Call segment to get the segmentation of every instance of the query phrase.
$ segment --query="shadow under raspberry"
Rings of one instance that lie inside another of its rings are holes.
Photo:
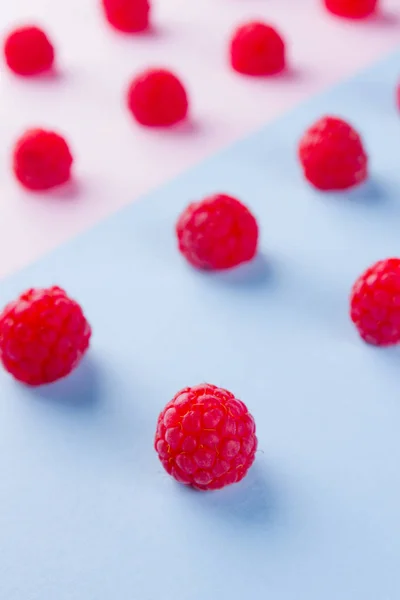
[[[276,270],[273,262],[267,259],[264,254],[260,252],[253,260],[230,270],[210,273],[205,273],[205,276],[209,277],[213,282],[229,286],[240,288],[257,288],[270,285],[274,282],[276,275]]]
[[[59,406],[81,410],[91,410],[98,406],[101,397],[100,390],[100,374],[99,367],[93,357],[88,354],[82,361],[75,371],[68,376],[54,383],[37,387],[29,388],[31,394],[38,399],[52,402]]]
[[[202,510],[217,517],[219,521],[235,527],[239,525],[246,527],[253,526],[257,527],[264,526],[271,526],[282,518],[283,500],[280,494],[279,487],[270,474],[257,463],[261,456],[258,452],[256,461],[249,471],[245,479],[238,483],[217,491],[203,492],[196,491],[190,488],[183,488],[184,496],[192,505],[193,510]]]

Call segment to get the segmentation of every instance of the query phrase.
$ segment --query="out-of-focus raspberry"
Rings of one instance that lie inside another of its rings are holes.
[[[368,343],[379,346],[388,346],[400,343],[400,258],[390,258],[379,261],[367,269],[357,280],[352,289],[350,301],[350,315],[361,337]]]
[[[66,140],[56,132],[42,129],[29,129],[16,142],[13,152],[13,170],[18,181],[26,188],[33,191],[44,191],[62,185],[70,180],[73,158]]]
[[[134,33],[143,31],[147,29],[149,25],[150,8],[150,4],[148,0],[101,0],[103,9],[108,22],[116,29],[125,33]]]
[[[5,41],[3,50],[6,62],[11,71],[18,75],[25,76],[32,76],[40,74],[51,69],[54,63],[55,53],[53,45],[44,31],[36,26],[25,26],[16,29],[9,33]]]
[[[149,127],[166,127],[174,125],[186,118],[189,104],[186,91],[182,83],[175,74],[165,69],[148,69],[136,77],[131,83],[128,90],[128,107],[134,117],[139,124]]]
[[[190,264],[197,268],[209,270],[217,270],[228,269],[251,260],[256,254],[258,242],[258,225],[256,219],[245,205],[235,198],[224,194],[216,194],[196,203],[190,204],[180,216],[176,226],[176,232],[180,251]]]
[[[257,76],[273,75],[282,71],[285,67],[286,62],[285,55],[285,44],[283,39],[276,29],[271,26],[261,22],[249,22],[239,27],[235,32],[230,44],[230,54],[231,64],[234,70],[243,74]]]
[[[378,0],[323,0],[326,8],[333,14],[342,17],[352,19],[361,19],[369,17],[377,10],[378,4]]]
[[[339,118],[331,116],[327,116],[320,119],[307,130],[300,141],[298,151],[305,178],[316,188],[323,191],[344,190],[357,186],[366,180],[368,176],[368,159],[360,135],[350,124]]]

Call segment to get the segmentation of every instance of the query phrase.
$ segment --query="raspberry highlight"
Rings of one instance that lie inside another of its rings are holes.
[[[61,288],[56,286],[45,289],[29,289],[12,302],[7,305],[0,316],[0,358],[4,368],[17,380],[32,387],[51,383],[68,375],[78,365],[89,346],[91,329],[78,303],[69,297]]]
[[[378,4],[378,0],[324,0],[325,6],[329,12],[337,16],[352,19],[361,19],[369,17],[377,10]]]
[[[67,143],[63,137],[55,132],[41,129],[32,129],[25,132],[15,145],[13,153],[13,171],[18,181],[26,188],[33,191],[45,191],[64,184],[70,180],[73,158]]]
[[[6,63],[11,71],[20,76],[35,76],[49,70],[53,67],[55,55],[54,47],[44,31],[35,26],[26,26],[13,30],[6,38],[4,45],[3,51]]]
[[[357,280],[352,288],[350,300],[350,316],[362,339],[370,344],[378,346],[390,346],[400,342],[400,258],[391,258],[379,261],[367,269]]]
[[[285,67],[285,44],[283,39],[276,29],[268,25],[261,22],[250,22],[239,27],[234,34],[230,46],[230,57],[232,68],[239,73],[254,76],[260,76],[273,75],[282,71]]]
[[[254,462],[257,445],[254,420],[244,403],[237,399],[228,391],[210,384],[205,384],[192,387],[188,387],[177,393],[171,402],[167,404],[158,419],[155,441],[155,449],[165,470],[179,482],[202,491],[219,489],[242,480]]]
[[[313,186],[322,191],[345,190],[358,185],[365,181],[368,176],[368,159],[360,136],[350,124],[339,118],[331,116],[327,116],[320,119],[306,131],[299,143],[298,153],[305,177]]]
[[[216,194],[196,203],[190,204],[180,216],[176,225],[176,232],[179,250],[191,265],[197,268],[207,270],[222,270],[235,267],[254,258],[257,251],[258,239],[258,223],[247,207],[238,200],[225,194]]]
[[[133,80],[128,90],[128,107],[134,117],[139,124],[150,127],[166,127],[174,125],[186,118],[188,111],[188,99],[186,91],[180,80],[171,72],[164,69],[149,69],[138,76]]]
[[[134,33],[144,31],[149,27],[150,7],[148,0],[101,0],[104,13],[108,22],[116,29],[125,33]]]

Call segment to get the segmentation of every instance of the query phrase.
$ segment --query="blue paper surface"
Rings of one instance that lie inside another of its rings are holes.
[[[2,305],[27,287],[59,284],[82,303],[94,330],[91,351],[79,369],[69,378],[53,386],[34,390],[17,385],[6,373],[0,373],[0,597],[5,600],[229,600],[268,598],[275,600],[398,600],[400,596],[400,351],[371,348],[360,341],[348,317],[348,293],[355,278],[375,260],[400,254],[400,115],[395,108],[393,91],[400,71],[400,52],[307,104],[228,149],[1,284],[0,298]],[[201,494],[180,486],[165,474],[152,447],[157,415],[179,388],[206,381],[228,388],[247,404],[256,420],[260,447],[255,465],[242,483],[217,493]],[[178,254],[174,235],[175,219],[188,202],[215,192],[231,193],[247,203],[259,219],[262,233],[260,255],[253,264],[228,274],[206,274],[193,271]],[[349,120],[362,134],[370,156],[371,178],[367,185],[347,194],[319,194],[304,181],[296,159],[296,144],[305,127],[324,114],[336,114]]]

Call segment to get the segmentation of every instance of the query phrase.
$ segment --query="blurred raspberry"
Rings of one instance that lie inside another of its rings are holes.
[[[116,29],[125,33],[133,33],[142,31],[147,29],[149,25],[150,4],[148,0],[101,0],[105,15],[109,23]]]
[[[300,141],[298,151],[300,161],[306,178],[313,186],[322,191],[337,190],[345,190],[358,185],[365,181],[368,175],[368,159],[360,136],[348,122],[336,117],[328,116],[320,119],[307,130]]]
[[[172,126],[186,118],[188,111],[188,99],[186,91],[180,80],[172,72],[162,69],[150,69],[140,74],[132,81],[128,90],[128,107],[137,122],[144,126],[163,127]]]
[[[361,337],[368,343],[379,346],[387,346],[396,344],[400,342],[400,258],[390,258],[379,261],[367,269],[356,281],[352,289],[350,301],[350,315]]]
[[[32,76],[37,75],[49,70],[53,67],[55,52],[52,44],[44,31],[35,26],[24,26],[16,29],[9,33],[4,44],[4,54],[7,65],[13,73],[23,76]]]
[[[257,76],[263,76],[276,74],[285,68],[285,44],[279,33],[272,27],[261,22],[251,22],[243,25],[236,30],[231,41],[230,48],[230,55],[232,68],[242,74]]]
[[[62,185],[70,179],[73,158],[67,143],[63,137],[54,132],[41,129],[32,129],[25,132],[15,145],[13,153],[13,170],[18,181],[26,188],[33,191],[44,191]]]
[[[166,471],[179,482],[200,490],[215,490],[240,481],[244,478],[254,461],[257,445],[254,420],[243,403],[226,390],[209,384],[186,388],[176,394],[172,401],[167,404],[158,419],[155,441],[155,448]]]
[[[31,386],[37,386],[53,382],[69,374],[79,363],[88,348],[91,335],[91,329],[78,303],[67,296],[66,292],[57,286],[44,289],[29,289],[12,302],[7,305],[0,316],[0,358],[5,369],[17,380]]]
[[[353,19],[362,19],[371,16],[376,10],[378,6],[378,0],[324,0],[325,5],[329,12],[338,16]]]
[[[185,257],[189,263],[198,268],[208,270],[219,270],[232,268],[240,264],[251,260],[256,254],[258,242],[258,226],[256,220],[247,207],[238,200],[230,196],[222,194],[218,194],[206,198],[199,202],[190,204],[180,216],[176,226],[176,232],[180,251]]]

